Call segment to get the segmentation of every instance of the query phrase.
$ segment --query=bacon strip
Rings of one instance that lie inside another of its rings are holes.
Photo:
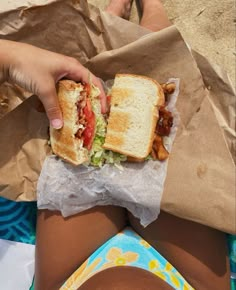
[[[84,126],[83,130],[82,128],[79,128],[75,135],[77,138],[81,139],[83,133],[86,127],[87,123],[85,116],[84,111],[83,111],[86,105],[86,101],[87,95],[86,89],[84,89],[80,94],[81,98],[80,99],[77,103],[76,106],[77,106],[78,118],[78,124],[82,125]]]
[[[169,155],[169,153],[166,149],[163,143],[163,140],[164,136],[169,136],[171,129],[173,125],[173,118],[172,113],[168,111],[165,107],[168,102],[168,95],[174,92],[175,88],[175,84],[173,83],[169,83],[171,84],[162,84],[162,86],[165,96],[165,101],[166,99],[165,105],[160,108],[159,111],[159,119],[156,126],[155,135],[152,147],[151,155],[154,160],[158,160],[162,161],[167,159]]]
[[[172,113],[165,109],[165,107],[161,107],[159,111],[159,119],[157,123],[156,129],[156,133],[161,136],[169,136],[171,128],[173,125],[173,118]]]

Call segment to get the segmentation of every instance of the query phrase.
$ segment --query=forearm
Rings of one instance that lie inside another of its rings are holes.
[[[8,80],[9,78],[9,70],[10,68],[13,64],[14,60],[14,56],[13,52],[16,48],[16,47],[15,43],[11,41],[5,40],[0,39],[0,83],[1,83]]]

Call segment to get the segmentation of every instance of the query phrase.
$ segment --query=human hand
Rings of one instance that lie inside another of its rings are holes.
[[[62,116],[58,101],[55,85],[61,78],[67,78],[76,81],[89,82],[89,71],[75,59],[70,57],[45,50],[26,44],[3,40],[0,40],[0,81],[1,77],[11,83],[14,83],[20,86],[26,90],[38,95],[44,106],[48,117],[52,126],[56,129],[62,128],[63,124]],[[95,76],[91,74],[91,80],[101,91],[100,99],[101,101],[102,113],[106,113],[106,97],[101,83]]]

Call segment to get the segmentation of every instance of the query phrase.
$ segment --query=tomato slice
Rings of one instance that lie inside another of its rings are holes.
[[[111,103],[111,95],[107,95],[106,99],[107,97],[107,103],[108,109],[110,107]]]
[[[92,109],[91,103],[89,99],[87,99],[86,102],[86,108],[85,106],[83,113],[84,111],[85,118],[87,122],[87,124],[85,129],[83,133],[83,137],[84,145],[89,151],[92,147],[92,145],[95,133],[95,115]]]

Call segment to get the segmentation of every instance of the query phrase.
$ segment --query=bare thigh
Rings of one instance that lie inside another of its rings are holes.
[[[130,213],[129,216],[130,224],[136,231],[139,234],[162,254],[184,277],[196,290],[230,290],[230,282],[229,265],[226,240],[225,234],[221,232],[193,222],[178,218],[162,211],[158,219],[146,228],[142,227],[137,219],[135,219]]]
[[[59,212],[44,210],[38,212],[37,228],[37,232],[35,274],[35,290],[57,290],[69,276],[101,245],[125,227],[126,223],[126,211],[122,208],[110,206],[96,207],[79,214],[64,219]]]

